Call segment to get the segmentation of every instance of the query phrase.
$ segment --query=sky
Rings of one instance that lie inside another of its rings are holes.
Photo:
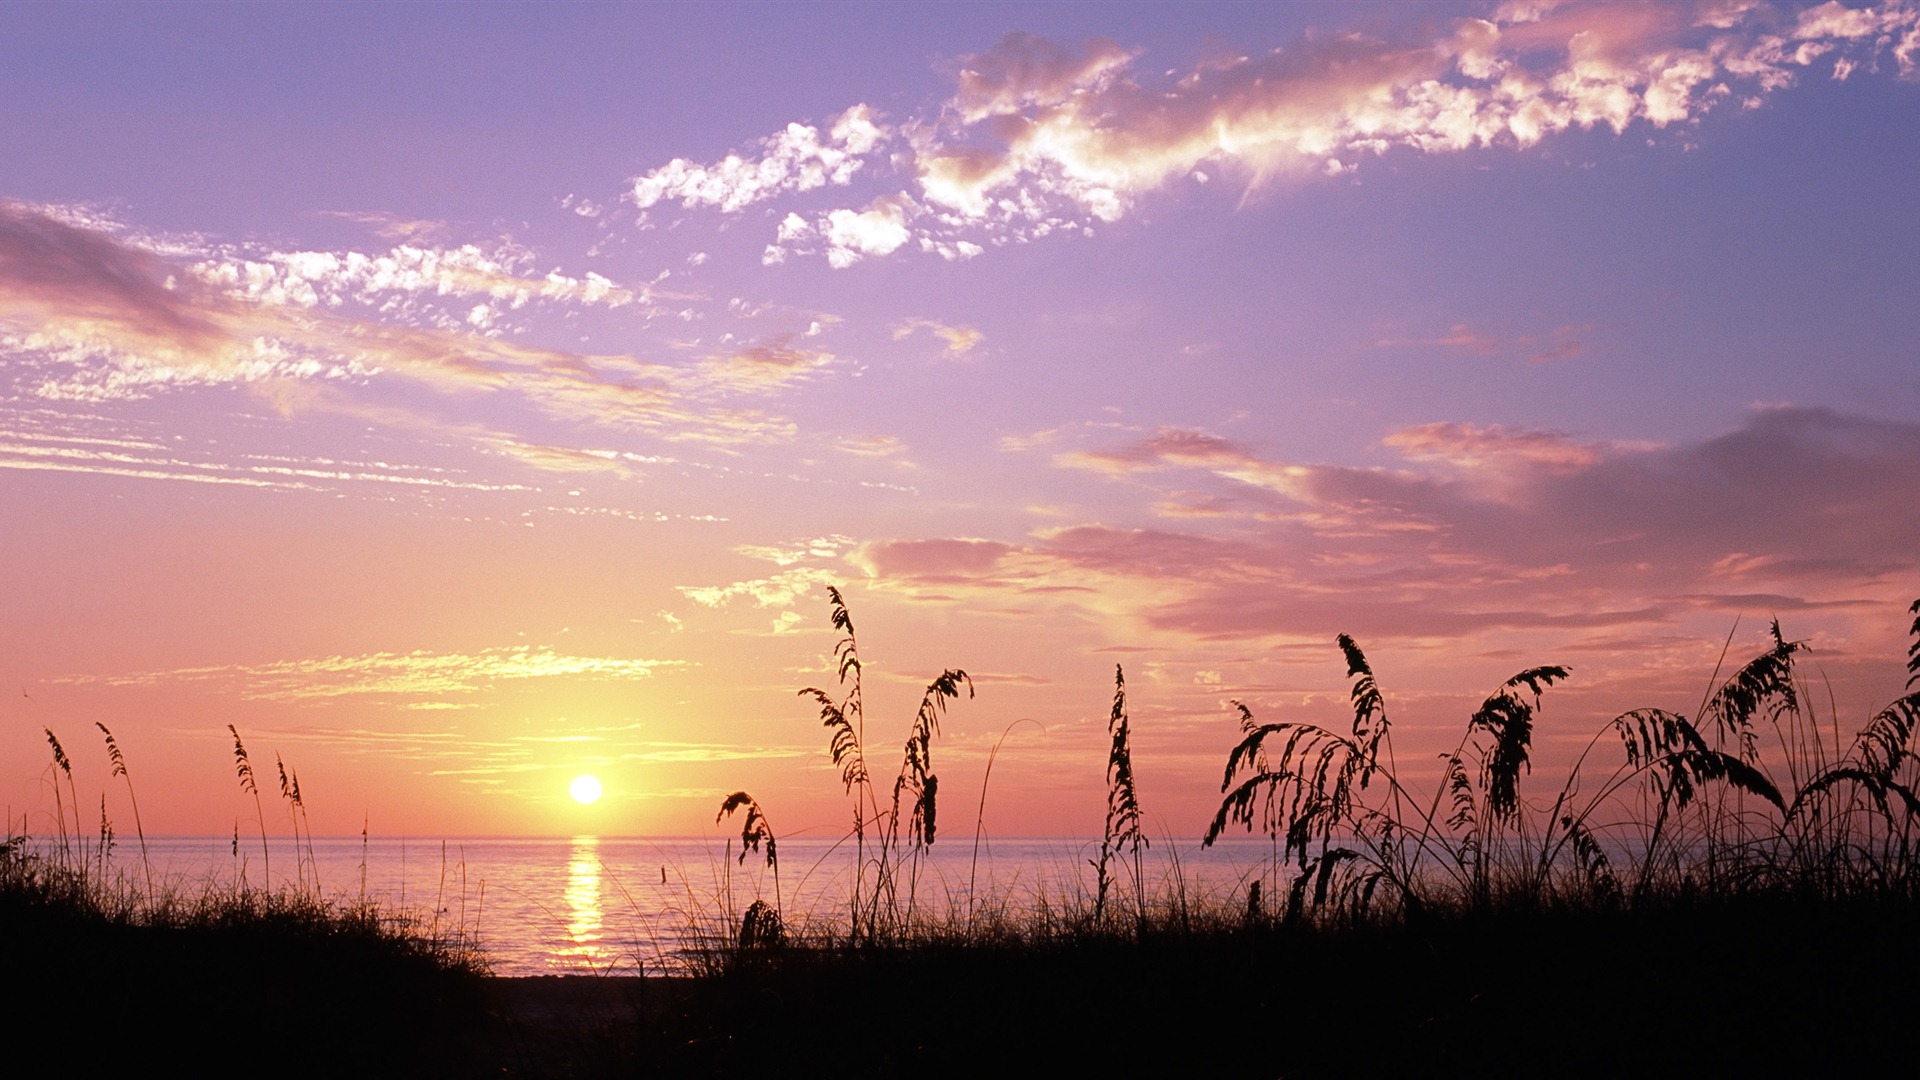
[[[1851,730],[1901,691],[1908,602],[1920,595],[1920,5],[1518,4],[0,5],[0,790],[13,830],[54,831],[52,734],[62,743],[89,831],[95,802],[129,836],[129,780],[149,834],[286,828],[272,761],[288,766],[322,835],[704,834],[727,792],[751,791],[781,835],[840,836],[852,816],[807,686],[836,691],[828,585],[843,590],[864,660],[867,760],[885,785],[928,681],[952,668],[972,679],[932,742],[945,835],[1099,835],[1115,672],[1124,672],[1138,791],[1150,835],[1196,836],[1212,816],[1241,701],[1262,721],[1349,722],[1338,633],[1353,634],[1374,664],[1408,775],[1427,776],[1480,700],[1520,667],[1566,664],[1535,732],[1541,785],[1617,713],[1648,706],[1692,714],[1719,664],[1760,651],[1771,619],[1813,649],[1803,670],[1821,719]],[[267,789],[260,811],[236,781],[233,726]],[[583,808],[566,791],[582,772],[602,778],[606,797]],[[98,724],[113,731],[129,775],[113,776]]]

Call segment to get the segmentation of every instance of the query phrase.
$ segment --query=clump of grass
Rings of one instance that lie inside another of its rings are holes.
[[[317,891],[320,887],[317,862],[313,857],[310,822],[307,823],[306,857],[301,856],[302,824],[305,815],[305,807],[296,770],[290,770],[276,751],[275,760],[281,796],[287,803],[296,862],[296,887],[305,887],[307,872],[313,875],[312,887]]]
[[[770,913],[757,916],[756,925],[779,927],[781,900],[777,840],[767,817],[757,801],[745,791],[736,791],[724,799],[715,820],[716,824],[736,811],[744,808],[741,836],[741,849],[737,860],[743,864],[749,851],[759,851],[764,843],[765,859],[774,876],[775,903]],[[741,934],[743,946],[751,938],[758,940],[767,936],[764,930],[750,933],[743,922]],[[764,904],[757,899],[746,914],[753,917],[755,908],[765,908]]]
[[[102,723],[96,721],[96,725],[102,733],[108,753],[112,776],[124,779],[136,826],[136,833],[141,851],[142,868],[149,896],[153,891],[152,868],[139,811],[137,799],[126,764],[124,755],[111,731]],[[104,796],[103,792],[103,824],[105,819]]]
[[[56,735],[50,728],[44,728],[44,732],[50,747],[55,770],[51,785],[55,800],[55,814],[63,857],[71,852],[65,812],[60,794],[59,782],[63,775],[67,782],[69,796],[66,802],[71,804],[73,817],[73,828],[71,844],[81,845],[80,862],[83,867],[85,863],[84,846],[80,824],[78,796],[73,784],[71,763]]]
[[[1108,723],[1110,746],[1106,777],[1108,787],[1105,825],[1099,857],[1093,864],[1096,874],[1096,897],[1093,916],[1096,921],[1104,917],[1108,894],[1113,882],[1110,862],[1126,854],[1130,859],[1131,882],[1139,920],[1143,925],[1146,917],[1146,896],[1139,849],[1150,844],[1141,832],[1140,809],[1134,781],[1130,742],[1130,721],[1127,711],[1123,668],[1116,663],[1114,696]]]
[[[1920,892],[1914,835],[1920,820],[1912,737],[1920,722],[1920,639],[1909,649],[1907,693],[1873,716],[1847,749],[1827,744],[1794,667],[1806,644],[1786,639],[1775,621],[1769,646],[1710,689],[1694,717],[1649,707],[1620,714],[1596,733],[1549,804],[1522,799],[1521,780],[1531,769],[1532,734],[1544,691],[1570,674],[1556,664],[1523,669],[1496,688],[1468,720],[1459,745],[1443,757],[1441,783],[1424,799],[1402,779],[1393,759],[1384,698],[1360,646],[1343,634],[1336,641],[1347,662],[1353,718],[1347,733],[1303,722],[1260,723],[1237,701],[1244,738],[1228,754],[1221,803],[1202,843],[1211,844],[1232,824],[1267,831],[1293,867],[1286,917],[1316,914],[1352,921],[1445,909],[1479,911],[1569,903],[1603,908],[1701,891],[1720,898],[1758,892],[1804,893],[1832,900],[1867,895],[1913,900]],[[1623,757],[1597,784],[1591,782],[1594,752],[1608,735],[1616,738]]]
[[[909,731],[901,769],[894,786],[892,811],[888,821],[888,846],[898,853],[901,796],[904,792],[913,796],[908,820],[908,898],[906,911],[899,921],[904,924],[911,921],[916,893],[921,856],[936,840],[938,777],[932,770],[931,749],[933,736],[938,733],[938,721],[948,702],[958,699],[963,684],[970,699],[973,694],[972,684],[965,671],[948,668],[928,685]]]
[[[837,700],[819,688],[804,688],[797,693],[814,699],[819,706],[822,725],[830,731],[829,752],[833,764],[840,769],[844,791],[852,797],[853,825],[856,859],[850,904],[853,935],[859,936],[865,914],[867,824],[880,816],[864,754],[864,701],[862,691],[862,664],[859,658],[857,636],[851,616],[837,587],[828,586],[832,626],[845,635],[837,641],[833,653],[838,684],[845,693]],[[873,919],[865,918],[865,928],[871,936]]]
[[[801,688],[799,695],[813,699],[819,707],[822,725],[830,731],[829,753],[853,802],[856,865],[851,902],[851,939],[871,941],[905,932],[912,922],[920,856],[936,840],[939,782],[932,765],[932,742],[948,703],[959,698],[963,686],[967,697],[973,697],[972,681],[963,669],[947,669],[928,684],[905,741],[902,764],[894,782],[889,810],[880,811],[865,759],[863,673],[853,621],[839,588],[828,586],[832,626],[844,633],[833,649],[837,679],[844,693],[838,698],[817,687]],[[870,865],[866,855],[868,825],[878,825],[877,852]],[[906,802],[906,854],[902,855],[903,798]],[[904,869],[906,900],[901,902],[899,876]],[[869,865],[872,870],[871,887],[867,886]]]
[[[207,884],[195,890],[155,881],[141,825],[142,873],[117,872],[111,861],[115,835],[103,791],[97,844],[90,853],[78,836],[77,812],[70,834],[64,805],[79,806],[70,765],[55,733],[46,730],[58,777],[68,780],[56,841],[38,843],[10,823],[0,844],[0,950],[36,990],[16,996],[8,1019],[51,1043],[78,1045],[97,1036],[101,1017],[111,1017],[117,1038],[139,1048],[142,1065],[192,1074],[207,1071],[216,1046],[236,1060],[294,1055],[279,1071],[298,1076],[372,1070],[406,1075],[481,1072],[461,1051],[487,1023],[480,981],[486,962],[470,935],[431,933],[412,918],[374,904],[324,899],[312,874],[278,888]],[[128,779],[127,757],[112,732],[100,724],[114,778]],[[290,803],[304,816],[304,798],[290,769],[284,773]],[[235,734],[239,765],[250,765]]]
[[[234,725],[229,724],[228,729],[233,739],[236,777],[243,792],[252,796],[256,806],[256,815],[261,837],[263,860],[263,876],[271,883],[270,856],[267,841],[265,819],[254,774],[246,748]],[[235,824],[235,845],[237,854],[237,840],[238,828]]]

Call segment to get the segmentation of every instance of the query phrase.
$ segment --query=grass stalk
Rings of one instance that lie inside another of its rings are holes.
[[[259,827],[263,858],[263,877],[270,889],[271,885],[270,854],[268,847],[264,813],[249,756],[235,726],[230,724],[228,730],[233,739],[236,775],[242,791],[252,796],[256,806],[256,820]]]

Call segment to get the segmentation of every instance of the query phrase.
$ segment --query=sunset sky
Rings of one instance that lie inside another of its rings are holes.
[[[1624,709],[1695,710],[1731,632],[1733,661],[1759,649],[1770,617],[1814,648],[1804,673],[1848,731],[1901,690],[1907,607],[1920,583],[1920,6],[1529,4],[0,5],[0,793],[15,829],[52,829],[50,727],[67,749],[81,801],[132,827],[95,723],[123,747],[149,835],[254,828],[233,772],[232,723],[268,775],[276,753],[298,773],[316,832],[396,835],[704,833],[727,791],[752,791],[782,834],[837,836],[849,817],[816,710],[794,691],[831,682],[828,584],[846,592],[867,664],[869,761],[890,779],[923,686],[947,667],[973,676],[932,747],[945,829],[970,836],[989,752],[1004,733],[984,816],[993,835],[1098,834],[1114,665],[1125,666],[1140,795],[1151,834],[1196,835],[1211,817],[1240,699],[1261,718],[1347,723],[1341,631],[1368,650],[1412,772],[1453,744],[1478,699],[1523,665],[1569,665],[1538,726],[1539,779]],[[583,809],[566,792],[577,774],[599,775],[607,796]]]

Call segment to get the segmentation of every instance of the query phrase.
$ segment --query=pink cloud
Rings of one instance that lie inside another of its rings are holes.
[[[924,582],[958,579],[978,580],[998,566],[1002,558],[1014,550],[1013,545],[994,541],[970,539],[933,539],[928,540],[896,541],[870,545],[856,556],[871,575],[893,578],[908,578]]]
[[[1151,437],[1130,445],[1112,450],[1067,452],[1056,458],[1056,464],[1114,475],[1168,467],[1229,468],[1260,464],[1259,459],[1248,449],[1231,441],[1204,433],[1164,427]]]
[[[354,258],[300,258],[260,264],[258,274],[237,263],[187,265],[139,243],[17,203],[0,203],[0,335],[26,392],[50,401],[116,401],[220,384],[246,386],[287,412],[319,403],[334,411],[351,411],[354,386],[395,377],[452,397],[510,395],[549,417],[596,426],[644,431],[670,440],[724,443],[790,439],[792,422],[754,410],[709,403],[736,393],[762,394],[799,380],[832,360],[831,355],[775,338],[693,367],[677,367],[619,355],[574,353],[515,341],[471,327],[422,327],[339,311],[335,289],[478,290],[487,297],[521,288],[571,302],[623,302],[594,279],[547,278],[513,284],[503,269],[461,249],[441,260],[416,251],[385,269]],[[530,463],[553,460],[551,455],[521,454]]]
[[[1814,407],[1760,410],[1733,432],[1686,445],[1593,448],[1547,433],[1437,423],[1399,433],[1388,441],[1445,469],[1490,463],[1510,466],[1498,491],[1435,473],[1264,462],[1240,445],[1195,433],[1166,432],[1098,456],[1149,482],[1157,469],[1203,462],[1239,500],[1269,493],[1265,514],[1178,515],[1179,529],[1140,529],[1091,523],[1036,533],[1020,545],[928,540],[870,544],[866,566],[878,578],[909,589],[937,580],[943,595],[964,598],[969,587],[1003,594],[1039,582],[1088,588],[1101,610],[1119,609],[1143,627],[1212,640],[1317,634],[1337,626],[1377,636],[1457,635],[1498,628],[1583,629],[1669,622],[1686,612],[1760,603],[1775,610],[1838,608],[1866,600],[1880,605],[1916,588],[1920,503],[1911,497],[1911,477],[1920,473],[1920,425],[1847,416]],[[1282,472],[1297,478],[1283,497],[1236,477]]]
[[[125,246],[104,233],[82,228],[16,203],[0,202],[0,320],[26,328],[51,322],[150,345],[198,352],[216,345],[225,337],[220,321],[233,314],[236,306],[213,294],[159,256]]]
[[[1470,424],[1441,422],[1416,426],[1389,434],[1382,442],[1411,459],[1441,461],[1468,468],[1507,463],[1518,463],[1574,472],[1589,467],[1599,460],[1600,450],[1593,446],[1580,444],[1561,434],[1537,431],[1511,432],[1497,425],[1482,427]]]
[[[807,379],[831,364],[835,357],[830,353],[796,344],[796,335],[787,334],[776,336],[729,353],[711,357],[702,364],[707,379],[715,386],[733,391],[767,392]]]
[[[1029,33],[1010,32],[992,50],[967,58],[959,75],[954,102],[968,122],[1017,113],[1034,105],[1058,102],[1085,88],[1109,84],[1132,60],[1130,53],[1109,39],[1095,39],[1080,52]]]

